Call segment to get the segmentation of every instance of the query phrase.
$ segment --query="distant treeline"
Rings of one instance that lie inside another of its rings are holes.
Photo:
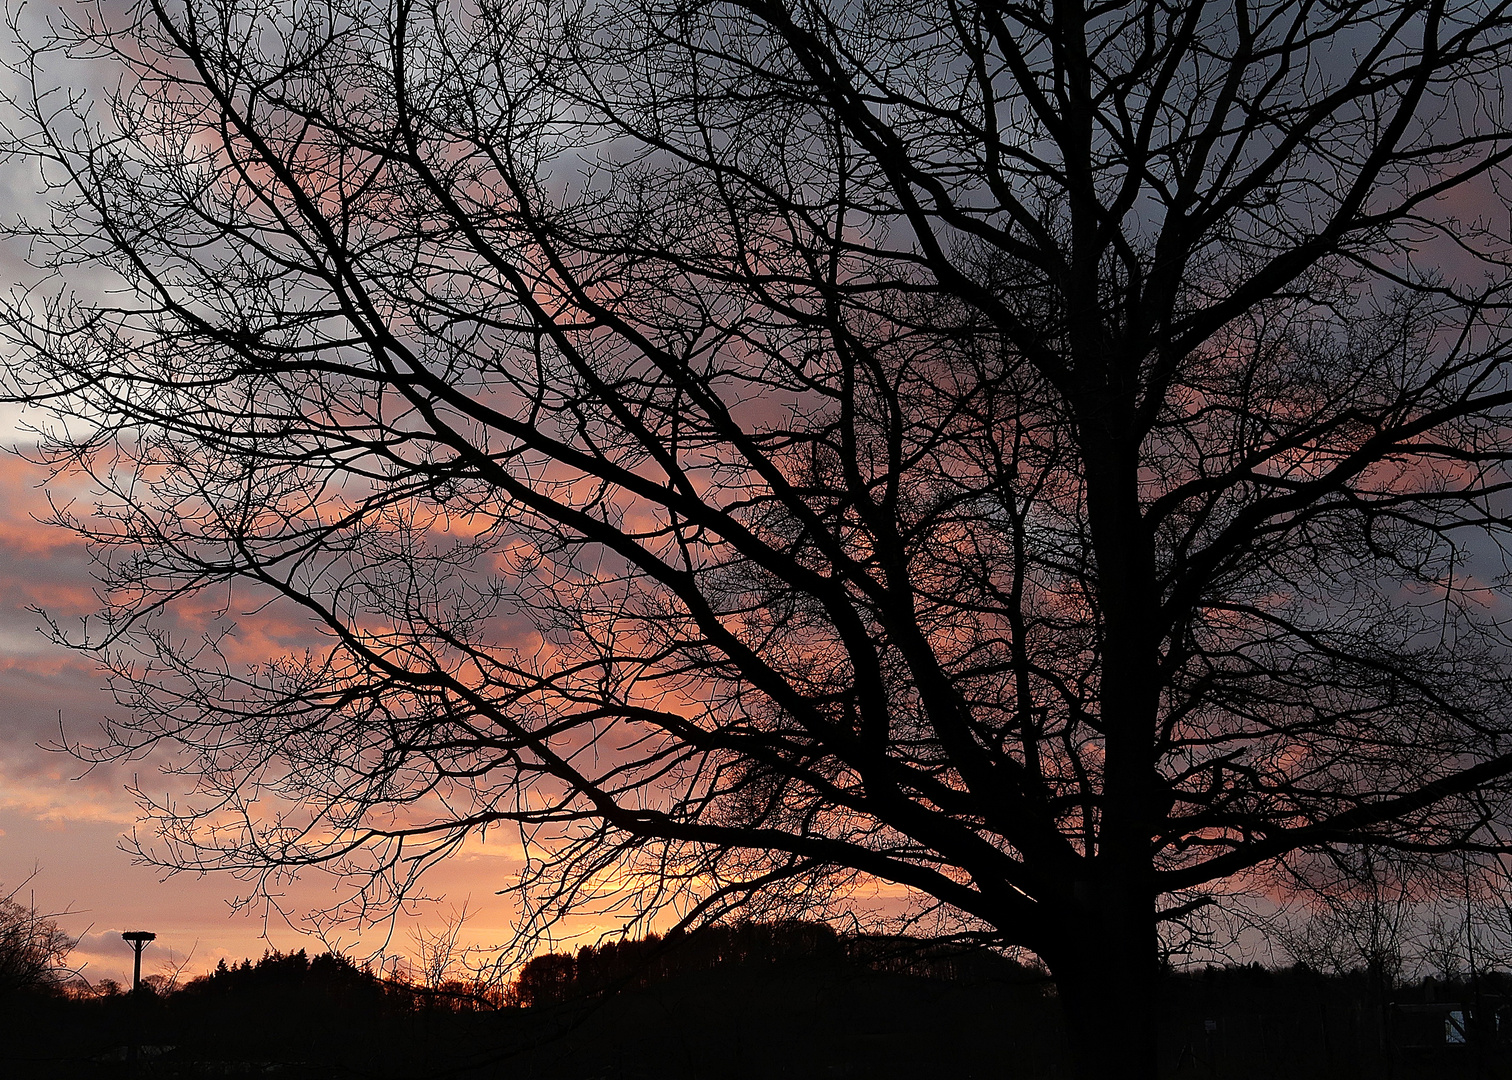
[[[126,1062],[131,1044],[154,1047],[153,1075],[180,1078],[271,1072],[297,1080],[326,1080],[335,1075],[420,1076],[455,1069],[458,1077],[496,1076],[506,1059],[514,1075],[548,1075],[570,1080],[615,1076],[695,1080],[715,1072],[732,1080],[873,1076],[886,1080],[1001,1075],[1004,1061],[1024,1080],[1065,1080],[1067,1035],[1049,976],[981,945],[876,935],[843,935],[820,923],[737,922],[644,939],[607,941],[534,958],[507,984],[385,971],[334,954],[280,953],[229,963],[180,985],[161,984],[138,997],[103,989],[7,998],[3,1014],[24,1037],[0,1047],[0,1075],[59,1080],[128,1080],[144,1075]],[[1383,1075],[1403,1080],[1512,1080],[1512,974],[1498,971],[1386,984],[1368,970],[1328,975],[1299,964],[1281,969],[1255,965],[1170,971],[1160,987],[1164,1076],[1233,1080],[1355,1080]]]
[[[993,979],[1042,980],[1045,976],[985,947],[896,936],[867,935],[841,936],[829,925],[798,920],[770,922],[746,921],[708,926],[665,937],[654,934],[635,940],[618,940],[583,946],[574,953],[550,953],[535,957],[525,965],[513,987],[513,1000],[525,1006],[552,1004],[622,989],[642,988],[671,978],[728,967],[799,965],[818,967],[860,966],[871,970],[952,982]]]
[[[842,935],[826,924],[797,920],[711,925],[680,933],[607,941],[580,947],[574,952],[541,954],[529,961],[512,982],[501,984],[476,978],[453,978],[427,986],[399,973],[381,972],[335,953],[266,952],[260,959],[231,963],[221,960],[213,970],[173,989],[159,976],[143,985],[154,997],[169,993],[190,999],[313,998],[348,1007],[436,1005],[454,1009],[543,1006],[641,988],[685,976],[731,968],[790,967],[816,970],[853,968],[954,983],[995,980],[1043,982],[1044,974],[979,945],[924,940],[905,936]],[[119,985],[103,979],[89,995],[119,993]]]
[[[257,961],[245,960],[238,965],[221,960],[211,972],[190,980],[178,991],[189,997],[220,998],[265,995],[317,995],[326,999],[349,1000],[354,1004],[373,1002],[394,990],[393,981],[381,979],[365,966],[360,966],[342,955],[327,952],[309,958],[305,950],[290,953],[268,952]]]

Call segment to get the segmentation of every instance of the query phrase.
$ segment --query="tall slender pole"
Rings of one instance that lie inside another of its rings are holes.
[[[155,933],[143,931],[131,931],[122,933],[122,938],[130,944],[134,951],[134,970],[132,992],[132,1012],[136,1015],[132,1017],[131,1034],[128,1046],[128,1060],[134,1064],[139,1056],[138,1043],[139,1035],[138,1028],[141,1017],[140,985],[141,975],[141,958],[143,950],[147,944],[155,939]]]
[[[155,939],[155,933],[143,931],[131,931],[122,933],[122,938],[132,946],[135,953],[133,985],[133,994],[137,993],[140,988],[141,957],[143,950],[147,944]]]

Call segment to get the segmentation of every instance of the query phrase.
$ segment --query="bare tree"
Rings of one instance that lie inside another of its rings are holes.
[[[155,974],[157,981],[154,985],[154,990],[161,994],[173,994],[179,987],[179,981],[193,960],[198,944],[197,939],[186,954],[180,954],[169,948],[167,957],[159,961],[158,970]]]
[[[472,949],[461,941],[461,935],[469,916],[468,905],[465,901],[460,909],[453,908],[435,924],[428,926],[421,924],[410,930],[411,951],[410,976],[418,985],[429,991],[439,991],[448,986],[465,988],[470,982],[480,990],[487,988],[481,974],[469,970],[467,962]]]
[[[1363,978],[1377,1053],[1390,1054],[1388,1009],[1398,986],[1428,927],[1424,924],[1423,897],[1414,893],[1416,859],[1383,859],[1369,845],[1353,851],[1328,853],[1329,872],[1319,874],[1316,867],[1298,883],[1305,903],[1277,920],[1273,927],[1279,944],[1297,960],[1317,970],[1340,976],[1354,975]],[[1428,885],[1441,884],[1430,875]]]
[[[1314,877],[1309,883],[1317,887],[1312,906],[1280,933],[1281,943],[1293,958],[1317,970],[1343,975],[1353,972],[1362,972],[1372,993],[1382,1007],[1403,976],[1418,914],[1408,880],[1388,867],[1381,867],[1368,847],[1361,852],[1362,858],[1340,867],[1331,880]]]
[[[1157,930],[1300,854],[1365,844],[1403,856],[1499,850],[1512,764],[1502,575],[1510,438],[1506,211],[1508,12],[1501,2],[1036,3],[490,2],[149,0],[122,21],[85,6],[21,41],[9,146],[41,163],[55,209],[11,231],[65,287],[16,293],[2,322],[19,355],[9,394],[34,405],[45,461],[94,476],[98,505],[57,517],[93,541],[108,593],[98,631],[71,641],[104,657],[129,716],[110,727],[106,756],[176,746],[199,788],[181,804],[152,806],[166,865],[268,873],[316,864],[371,875],[362,900],[381,903],[478,829],[518,825],[530,856],[518,886],[537,928],[571,911],[708,918],[737,903],[820,909],[868,878],[899,883],[968,930],[1035,950],[1052,969],[1086,1076],[1153,1076]],[[253,663],[237,630],[293,610],[308,618],[314,644]],[[120,67],[113,93],[80,91],[101,63]]]
[[[0,997],[21,993],[56,992],[77,974],[68,964],[68,959],[78,941],[64,932],[57,922],[59,914],[40,911],[33,900],[23,903],[17,899],[19,887],[0,896]]]

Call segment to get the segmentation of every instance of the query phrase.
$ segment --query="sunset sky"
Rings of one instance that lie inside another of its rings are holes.
[[[161,972],[169,961],[187,958],[186,975],[204,971],[220,960],[260,955],[266,948],[321,950],[324,944],[293,929],[278,912],[256,904],[235,912],[231,903],[247,886],[229,877],[166,876],[161,868],[137,864],[120,846],[138,816],[127,786],[136,777],[148,791],[177,795],[152,760],[91,770],[69,755],[43,749],[60,741],[60,721],[68,738],[89,741],[115,706],[91,658],[55,646],[38,630],[43,620],[32,608],[42,608],[67,627],[97,608],[88,554],[77,537],[36,520],[49,512],[45,472],[9,451],[28,445],[21,416],[0,413],[5,453],[0,456],[0,880],[7,892],[26,881],[20,897],[46,911],[67,911],[62,926],[82,939],[75,958],[89,979],[129,979],[131,953],[119,932],[146,928],[159,936],[144,958],[144,973]],[[486,845],[478,841],[432,876],[429,889],[443,899],[430,908],[432,920],[466,902],[472,915],[465,936],[474,945],[499,944],[509,938],[511,905],[494,891],[510,883],[519,865],[514,846],[504,838]],[[412,924],[344,936],[340,943],[360,957],[384,947],[399,954],[410,948]],[[296,883],[286,889],[283,905],[291,916],[331,903],[338,884],[317,878]],[[262,625],[247,628],[273,651],[282,636],[296,637],[300,628],[269,625],[266,614]],[[53,485],[54,499],[88,501],[88,490]],[[23,273],[11,252],[3,265],[15,281]]]
[[[37,630],[42,619],[28,608],[42,606],[65,622],[90,613],[94,606],[88,554],[72,535],[36,521],[48,508],[43,471],[8,453],[0,461],[0,767],[0,881],[8,892],[37,870],[19,898],[48,911],[72,908],[61,924],[83,940],[75,957],[91,980],[130,977],[130,949],[118,936],[123,929],[154,930],[159,938],[144,956],[144,973],[158,972],[171,953],[180,958],[192,953],[187,972],[203,971],[220,959],[260,955],[265,948],[321,950],[321,942],[294,932],[278,914],[260,907],[237,913],[229,906],[243,885],[227,876],[164,878],[162,869],[135,864],[119,846],[137,816],[126,786],[135,775],[148,791],[172,791],[151,761],[87,771],[77,759],[38,747],[58,743],[60,718],[70,738],[90,739],[114,706],[90,658],[55,647]],[[444,913],[466,901],[471,912],[466,936],[476,944],[496,944],[508,935],[509,907],[494,891],[511,878],[518,864],[505,844],[475,844],[435,876],[430,890],[446,898],[432,909]],[[327,903],[336,895],[330,882],[315,879],[288,888],[285,904],[292,915]],[[349,934],[343,942],[361,956],[383,945],[381,927],[358,941]],[[408,949],[411,927],[400,924],[393,936],[390,952]],[[13,415],[6,418],[7,447],[24,439]]]
[[[98,608],[88,551],[76,536],[37,520],[48,516],[49,500],[88,509],[89,488],[58,483],[45,490],[46,472],[25,459],[29,439],[23,414],[0,412],[0,896],[19,888],[18,900],[61,915],[62,926],[82,940],[74,959],[89,980],[130,978],[131,949],[119,938],[122,930],[152,930],[158,937],[145,956],[145,974],[182,961],[187,975],[274,948],[322,950],[328,943],[298,932],[300,915],[330,905],[347,893],[344,883],[313,875],[284,886],[277,910],[259,901],[236,908],[253,884],[226,876],[168,876],[162,867],[138,864],[122,847],[140,815],[128,788],[135,783],[165,801],[183,797],[183,778],[166,776],[153,758],[92,768],[57,748],[61,741],[91,743],[116,707],[92,658],[57,646],[42,632],[43,614],[69,629]],[[415,925],[436,921],[465,904],[472,915],[462,938],[481,947],[505,942],[511,931],[511,903],[496,892],[512,883],[520,866],[517,844],[502,832],[486,843],[476,838],[426,882],[434,901],[395,925],[350,929],[331,942],[360,959],[380,951],[406,953]],[[241,621],[237,659],[260,659],[300,646],[310,638],[310,625],[271,607]],[[42,220],[35,175],[14,166],[0,167],[0,208]],[[1462,211],[1465,219],[1505,221],[1505,204],[1487,185],[1466,184],[1444,201],[1441,212]],[[1449,274],[1481,271],[1471,256],[1443,242],[1416,254]],[[29,282],[21,251],[0,248],[0,271],[6,287]],[[1468,582],[1483,568],[1473,559],[1452,569]],[[1502,553],[1489,547],[1479,557],[1490,567]],[[88,277],[68,284],[89,291]]]

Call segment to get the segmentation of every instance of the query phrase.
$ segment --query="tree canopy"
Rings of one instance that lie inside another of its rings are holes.
[[[1511,756],[1504,584],[1508,432],[1506,6],[1495,2],[1048,3],[502,2],[148,0],[124,18],[86,7],[23,42],[7,116],[12,151],[42,163],[54,209],[10,229],[63,285],[15,292],[0,321],[17,353],[9,393],[33,404],[46,461],[93,476],[99,504],[58,516],[95,543],[106,593],[100,630],[74,642],[100,651],[129,714],[112,725],[106,755],[175,746],[199,785],[192,798],[152,807],[170,865],[251,871],[334,864],[395,890],[481,829],[518,825],[530,856],[518,886],[534,918],[598,907],[630,920],[670,907],[692,920],[740,903],[817,910],[863,880],[895,882],[986,937],[1031,947],[1049,963],[1074,1022],[1091,1023],[1104,987],[1128,992],[1084,1049],[1088,1075],[1151,1075],[1153,1036],[1142,1001],[1160,929],[1284,859],[1364,844],[1410,856],[1503,853]],[[248,658],[236,628],[297,609],[320,636],[310,648]],[[115,90],[86,92],[56,73],[81,58],[119,67]]]

